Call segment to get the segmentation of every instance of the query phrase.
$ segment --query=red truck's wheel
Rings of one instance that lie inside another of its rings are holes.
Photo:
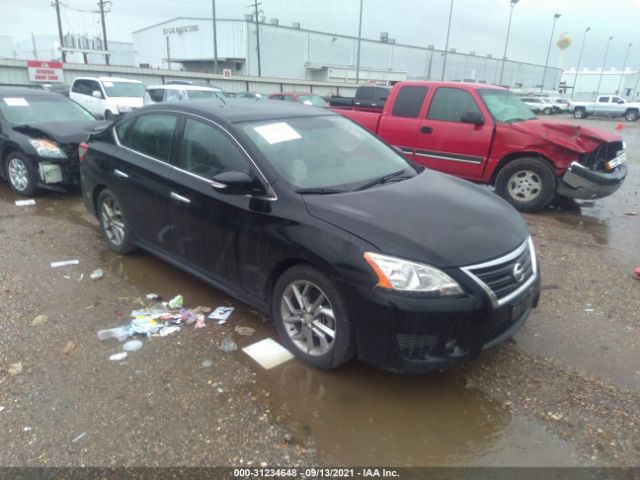
[[[501,169],[496,178],[495,185],[496,193],[505,199],[520,211],[531,212],[543,209],[552,201],[556,192],[556,178],[552,169],[544,160],[533,158],[519,158],[508,163]]]

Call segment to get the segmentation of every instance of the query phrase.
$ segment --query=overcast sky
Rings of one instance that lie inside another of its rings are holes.
[[[581,67],[596,68],[602,65],[607,38],[614,35],[605,68],[621,68],[628,44],[632,43],[627,67],[640,68],[640,0],[520,0],[514,10],[508,57],[515,60],[544,64],[555,12],[562,14],[556,26],[549,64],[558,67],[559,55],[554,39],[565,32],[573,38],[573,44],[567,49],[563,63],[565,68],[576,66],[585,27],[590,27]],[[386,31],[400,43],[424,46],[431,44],[444,49],[450,0],[364,0],[363,37],[378,39],[380,31]],[[484,55],[490,53],[497,57],[502,57],[509,13],[509,0],[454,0],[450,47],[465,52],[472,50]],[[261,8],[267,18],[279,18],[282,25],[298,20],[304,28],[357,36],[359,0],[262,0]],[[211,0],[112,0],[111,12],[107,16],[107,37],[112,40],[130,41],[132,31],[179,16],[211,17]],[[48,0],[0,0],[0,33],[12,36],[15,42],[29,39],[30,32],[57,34],[55,11]],[[97,0],[61,0],[63,32],[99,34],[99,15],[77,11],[97,10]],[[240,18],[252,10],[246,7],[254,0],[216,0],[218,18]]]

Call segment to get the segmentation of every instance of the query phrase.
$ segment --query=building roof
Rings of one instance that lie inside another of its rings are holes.
[[[179,90],[190,91],[194,90],[199,91],[222,91],[220,88],[216,87],[202,85],[182,84],[158,84],[154,85],[150,85],[145,88],[150,89],[156,89]]]

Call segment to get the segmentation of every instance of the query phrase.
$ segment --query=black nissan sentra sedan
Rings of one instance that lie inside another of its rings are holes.
[[[91,130],[105,123],[98,121],[86,110],[74,102],[59,94],[40,90],[10,87],[0,87],[0,168],[0,177],[7,180],[12,189],[19,194],[29,196],[41,189],[62,190],[79,185],[79,171],[78,148],[79,143],[87,139]]]
[[[86,207],[98,217],[108,248],[123,254],[140,247],[183,269],[244,302],[270,313],[285,346],[303,362],[322,369],[335,368],[355,357],[370,364],[393,371],[418,372],[440,368],[478,355],[480,351],[508,339],[521,327],[538,302],[540,277],[532,241],[522,217],[501,198],[468,182],[409,163],[396,150],[347,119],[326,110],[281,102],[247,102],[231,100],[197,100],[146,107],[91,136],[87,144],[80,145],[82,191]]]

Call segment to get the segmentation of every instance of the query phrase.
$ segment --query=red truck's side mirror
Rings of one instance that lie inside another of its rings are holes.
[[[459,120],[463,123],[468,123],[476,125],[480,125],[484,124],[484,119],[480,113],[471,111],[470,111],[463,113],[461,116],[461,120]]]

